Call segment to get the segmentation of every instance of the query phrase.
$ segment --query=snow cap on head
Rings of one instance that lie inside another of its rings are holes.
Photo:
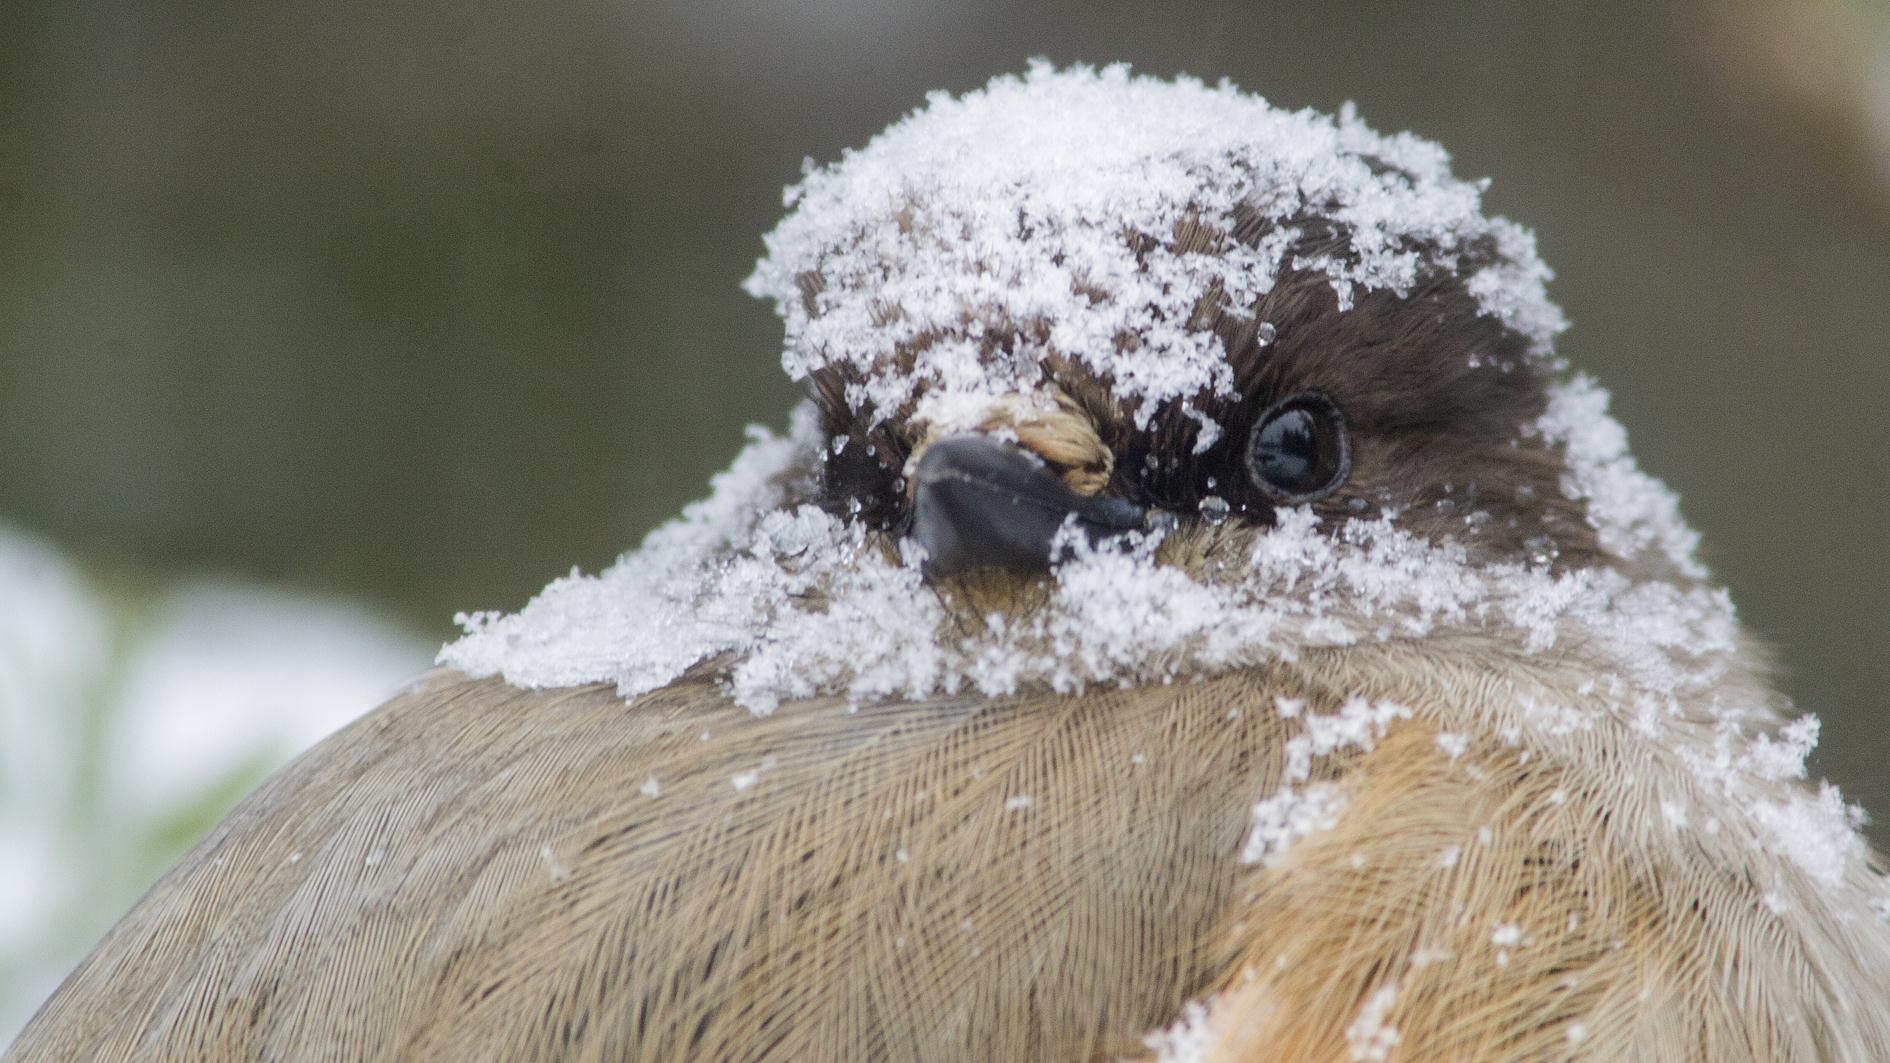
[[[923,391],[987,395],[1034,386],[1049,355],[1079,360],[1147,414],[1159,404],[1232,388],[1220,338],[1188,325],[1199,306],[1218,300],[1236,312],[1270,289],[1283,267],[1324,272],[1344,309],[1359,290],[1408,291],[1427,270],[1459,273],[1484,310],[1527,338],[1543,358],[1564,320],[1543,289],[1549,275],[1527,230],[1481,213],[1481,185],[1452,177],[1443,148],[1413,135],[1378,135],[1346,108],[1338,117],[1281,110],[1230,85],[1132,76],[1126,66],[1056,68],[1037,60],[1023,77],[1003,76],[961,97],[933,93],[926,105],[832,165],[812,169],[784,195],[791,212],[772,233],[746,290],[773,300],[786,325],[785,369],[797,381],[828,365],[846,365],[863,384],[847,399],[882,418],[902,409]],[[1257,242],[1230,240],[1216,253],[1177,252],[1170,244],[1177,225],[1194,220],[1232,234],[1239,211],[1265,222]],[[1310,222],[1330,227],[1341,250],[1315,261],[1294,255],[1291,246]],[[993,328],[1008,332],[1002,359],[990,357],[984,339]]]

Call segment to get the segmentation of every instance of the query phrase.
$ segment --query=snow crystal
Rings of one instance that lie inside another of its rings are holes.
[[[1284,777],[1291,783],[1309,778],[1313,760],[1347,748],[1369,751],[1393,720],[1410,718],[1412,712],[1406,707],[1389,702],[1372,703],[1355,697],[1343,704],[1337,712],[1328,715],[1308,714],[1302,718],[1303,732],[1286,741]]]
[[[746,791],[755,785],[763,775],[772,770],[777,765],[777,758],[771,755],[763,757],[757,767],[737,774],[731,777],[731,785],[738,791]]]
[[[1781,801],[1758,801],[1753,810],[1759,822],[1771,835],[1771,845],[1827,886],[1838,886],[1849,868],[1864,858],[1866,846],[1857,829],[1862,826],[1863,812],[1855,805],[1846,805],[1836,787],[1826,783],[1821,786],[1816,797],[1794,794]]]
[[[569,867],[558,858],[553,847],[546,845],[540,847],[539,854],[540,860],[545,866],[549,877],[555,883],[561,883],[569,879],[570,875]]]
[[[1332,783],[1319,783],[1301,789],[1285,786],[1253,806],[1251,828],[1240,854],[1242,863],[1251,864],[1276,862],[1296,840],[1307,835],[1331,829],[1337,822],[1346,805],[1345,796]]]
[[[1172,1025],[1162,1030],[1152,1032],[1145,1037],[1143,1043],[1155,1055],[1156,1063],[1206,1063],[1218,1041],[1211,1024],[1210,1001],[1206,1003],[1191,1001],[1184,1005],[1181,1017]]]
[[[1398,985],[1390,984],[1377,989],[1367,998],[1354,1020],[1344,1031],[1350,1059],[1367,1063],[1385,1063],[1401,1039],[1398,1029],[1385,1021],[1396,1001]]]
[[[1751,740],[1743,756],[1743,766],[1759,778],[1768,779],[1803,778],[1806,773],[1806,760],[1817,743],[1821,722],[1814,716],[1804,716],[1780,728],[1775,736],[1760,734]]]
[[[1549,439],[1562,443],[1571,469],[1563,489],[1572,497],[1587,502],[1590,521],[1597,530],[1603,547],[1621,558],[1635,558],[1655,547],[1685,576],[1701,580],[1708,574],[1697,559],[1698,535],[1680,518],[1677,497],[1661,483],[1640,470],[1628,450],[1626,430],[1607,413],[1609,394],[1585,374],[1578,374],[1552,391],[1549,408],[1539,422],[1539,428]]]
[[[787,438],[758,429],[730,469],[712,479],[710,497],[686,508],[681,518],[654,531],[639,549],[599,580],[574,574],[552,582],[521,614],[474,613],[457,616],[468,635],[442,652],[441,661],[477,675],[502,670],[510,681],[521,686],[552,686],[600,680],[613,680],[626,696],[662,686],[703,658],[745,646],[774,618],[755,612],[764,601],[786,599],[807,585],[776,560],[783,556],[845,548],[828,540],[840,531],[810,515],[798,525],[780,477],[819,442],[811,410],[803,406]]]

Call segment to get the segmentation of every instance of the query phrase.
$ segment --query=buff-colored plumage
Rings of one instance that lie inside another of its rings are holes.
[[[1260,793],[1277,729],[1264,712],[1227,720],[1227,707],[1252,698],[1247,679],[1092,699],[967,700],[847,711],[828,702],[786,708],[765,720],[723,703],[706,683],[686,683],[630,708],[606,688],[535,694],[444,678],[358,724],[258,792],[121,925],[15,1050],[22,1059],[557,1059],[1070,1059],[1135,1045],[1212,975],[1206,941],[1232,895],[1245,807],[1229,793]],[[1177,741],[1208,756],[1173,757]]]
[[[12,1050],[9,1060],[495,1059],[1094,1059],[1127,1052],[1205,991],[1226,1039],[1215,1059],[1357,1059],[1347,1032],[1372,994],[1392,987],[1400,1059],[1794,1060],[1882,1058],[1890,1017],[1825,1015],[1804,1003],[1860,976],[1840,926],[1798,942],[1767,931],[1741,895],[1740,856],[1651,845],[1625,821],[1620,763],[1546,763],[1487,739],[1452,757],[1434,739],[1581,674],[1514,659],[1495,647],[1391,647],[1169,687],[1080,697],[972,698],[860,709],[812,701],[757,719],[693,680],[629,706],[601,687],[538,693],[440,675],[330,740],[255,793],[115,928]],[[1353,792],[1343,822],[1262,869],[1229,860],[1246,829],[1246,806],[1278,785],[1285,731],[1274,698],[1304,699],[1316,714],[1364,692],[1415,706],[1370,752],[1338,758],[1320,771]]]
[[[562,580],[517,618],[475,618],[443,670],[302,757],[252,795],[124,918],[36,1017],[4,1060],[829,1060],[1602,1061],[1798,1063],[1890,1060],[1890,919],[1890,889],[1834,790],[1814,797],[1802,780],[1808,731],[1782,722],[1765,663],[1710,584],[1669,496],[1634,467],[1591,385],[1560,383],[1547,345],[1558,324],[1526,237],[1488,219],[1425,146],[1271,111],[1231,91],[1042,70],[915,118],[891,146],[951,167],[983,148],[995,178],[955,189],[950,169],[889,197],[888,147],[814,176],[758,278],[789,318],[790,352],[818,403],[787,441],[759,438],[708,503],[599,580]],[[1308,394],[1342,412],[1350,450],[1329,490],[1283,499],[1252,457],[1267,410]],[[1129,330],[1086,354],[1059,351],[1047,305],[1093,331]],[[909,550],[919,528],[962,558],[1008,565],[928,567]],[[1100,188],[1113,208],[1152,211],[1136,234],[1082,204]],[[1114,537],[1087,553],[1059,537],[1086,521]],[[1067,119],[1079,126],[1041,168],[1032,151]],[[1272,129],[1252,145],[1225,130],[1232,119]],[[1095,260],[1072,283],[1065,244]],[[1031,283],[991,285],[994,262]]]

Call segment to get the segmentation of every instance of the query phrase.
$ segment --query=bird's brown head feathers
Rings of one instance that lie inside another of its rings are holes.
[[[1582,566],[1606,561],[1582,502],[1561,489],[1568,470],[1562,445],[1537,427],[1547,408],[1554,363],[1532,355],[1532,339],[1485,310],[1457,270],[1429,265],[1407,291],[1369,290],[1344,307],[1324,271],[1286,267],[1267,291],[1238,306],[1218,287],[1204,294],[1185,327],[1214,339],[1224,352],[1232,386],[1153,402],[1119,397],[1109,376],[1055,350],[1045,352],[1031,397],[1004,396],[959,429],[997,433],[1041,459],[1080,493],[1113,495],[1164,515],[1181,557],[1218,554],[1219,539],[1244,543],[1286,506],[1305,504],[1334,532],[1350,518],[1383,518],[1432,541],[1461,543],[1476,557]],[[853,362],[832,362],[808,376],[826,440],[820,474],[820,504],[896,536],[912,528],[914,466],[941,431],[920,413],[931,388],[923,381],[899,408],[883,412],[858,399],[867,389],[866,373]],[[1254,457],[1269,416],[1302,395],[1317,397],[1315,431],[1341,435],[1346,459],[1333,484],[1301,503],[1267,482]],[[1344,252],[1351,240],[1311,215],[1274,223],[1244,204],[1220,227],[1194,216],[1176,226],[1165,250],[1176,256],[1216,255],[1232,241],[1251,248],[1271,233],[1286,230],[1285,261],[1321,260]],[[981,355],[995,362],[1013,359],[1018,348],[1043,343],[1042,326],[998,316],[972,322]],[[907,370],[950,333],[932,330],[891,355]],[[811,293],[825,288],[819,275],[805,275],[800,284]],[[1500,252],[1487,241],[1470,254],[1495,258]],[[1114,340],[1127,350],[1142,341],[1131,332]]]

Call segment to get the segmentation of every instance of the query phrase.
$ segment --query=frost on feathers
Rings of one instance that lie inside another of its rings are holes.
[[[1402,1038],[1396,1027],[1387,1023],[1386,1019],[1396,1002],[1398,986],[1393,984],[1380,987],[1367,998],[1354,1020],[1345,1030],[1349,1059],[1363,1063],[1385,1063]]]
[[[1244,864],[1273,863],[1298,839],[1336,826],[1345,806],[1344,795],[1331,783],[1320,783],[1301,790],[1289,785],[1257,803],[1252,810],[1252,826],[1239,856]]]
[[[1284,786],[1252,807],[1252,823],[1241,852],[1242,863],[1275,863],[1299,838],[1335,827],[1347,803],[1339,788],[1328,781],[1304,785],[1312,774],[1315,762],[1347,750],[1369,752],[1393,720],[1411,718],[1411,710],[1391,702],[1371,702],[1356,698],[1344,703],[1336,713],[1323,715],[1296,711],[1288,717],[1298,724],[1300,732],[1285,742]]]
[[[1156,1063],[1205,1063],[1209,1060],[1218,1040],[1214,1032],[1210,1011],[1212,1000],[1204,1001],[1190,1001],[1185,1004],[1180,1018],[1170,1027],[1150,1033],[1144,1039],[1144,1045],[1155,1054]]]
[[[785,436],[759,430],[709,495],[600,575],[559,578],[517,614],[464,616],[466,636],[443,650],[441,663],[533,688],[607,681],[632,700],[701,665],[753,712],[820,695],[850,702],[1174,682],[1331,648],[1414,638],[1508,639],[1538,654],[1580,653],[1597,678],[1578,700],[1519,699],[1504,721],[1473,721],[1507,744],[1591,741],[1627,728],[1668,759],[1651,823],[1667,831],[1718,830],[1726,807],[1750,809],[1739,828],[1822,883],[1863,866],[1853,815],[1840,799],[1795,795],[1816,725],[1778,726],[1784,705],[1760,688],[1724,683],[1742,648],[1730,598],[1709,583],[1673,494],[1638,468],[1597,384],[1575,375],[1552,386],[1548,408],[1532,430],[1567,459],[1562,488],[1618,564],[1562,570],[1535,560],[1472,561],[1462,545],[1412,536],[1387,516],[1323,522],[1308,509],[1286,509],[1212,582],[1161,562],[1159,535],[1128,551],[1083,551],[1055,571],[1042,608],[969,629],[949,616],[905,548],[811,504],[824,440],[811,408],[798,410]],[[950,424],[976,417],[986,402],[1040,380],[1051,357],[1075,358],[1143,412],[1231,386],[1218,338],[1183,327],[1190,309],[1212,291],[1237,308],[1268,289],[1282,267],[1318,271],[1343,302],[1371,290],[1403,291],[1424,268],[1463,269],[1479,307],[1523,335],[1546,367],[1562,319],[1543,291],[1548,275],[1524,229],[1481,213],[1481,185],[1452,177],[1444,151],[1414,136],[1375,134],[1356,117],[1281,111],[1230,86],[1131,77],[1124,68],[1055,70],[1039,64],[960,98],[938,96],[861,149],[804,175],[747,288],[774,302],[786,325],[785,369],[796,378],[839,364],[858,382],[847,401],[884,419],[922,396],[926,415]],[[1225,222],[1237,205],[1258,212],[1284,234],[1307,207],[1336,222],[1347,249],[1330,260],[1286,262],[1283,237],[1198,255],[1169,252],[1162,238],[1183,218]],[[1032,324],[994,354],[976,342],[982,321]],[[1299,738],[1308,757],[1344,737],[1309,719]]]

